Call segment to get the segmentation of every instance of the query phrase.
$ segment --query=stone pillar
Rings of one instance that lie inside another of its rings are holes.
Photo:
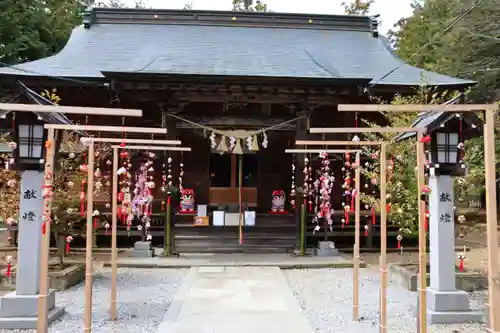
[[[429,208],[430,216],[429,220],[430,264],[430,286],[427,290],[428,324],[447,324],[473,322],[480,322],[483,316],[482,312],[471,311],[469,305],[469,297],[467,292],[456,289],[455,282],[456,256],[455,252],[454,201],[453,177],[446,175],[430,175],[429,180],[431,191],[429,199]]]
[[[36,329],[38,305],[41,241],[43,207],[42,188],[44,181],[44,173],[30,170],[23,173],[21,179],[19,229],[16,276],[16,291],[7,294],[0,298],[0,329]],[[49,323],[61,316],[64,312],[64,308],[55,308],[55,294],[52,290],[48,295]]]

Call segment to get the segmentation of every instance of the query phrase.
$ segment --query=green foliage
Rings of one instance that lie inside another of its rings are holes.
[[[350,15],[368,15],[371,5],[376,1],[374,0],[355,0],[349,3],[343,2],[341,4],[344,8],[344,10],[345,14]]]
[[[245,6],[245,0],[233,0],[233,11],[251,11],[262,12],[266,12],[268,11],[267,4],[266,4],[259,0],[256,0],[256,1],[255,5],[248,6]]]
[[[387,170],[387,201],[391,206],[388,221],[399,226],[403,232],[410,234],[416,234],[418,230],[418,204],[417,197],[421,189],[417,189],[416,168],[416,138],[387,145],[387,161],[394,160],[394,170]],[[390,104],[440,104],[453,97],[451,93],[438,93],[425,86],[421,86],[411,96],[396,96]],[[378,185],[380,178],[380,167],[378,147],[363,148],[369,156],[377,156],[372,163],[368,162],[360,170],[368,179],[376,180]],[[387,126],[396,127],[407,127],[415,117],[415,113],[382,113],[388,122]],[[379,190],[377,188],[374,192],[361,194],[361,201],[375,207],[379,211],[386,208],[380,206]],[[371,141],[393,141],[395,135],[391,133],[367,133],[363,139]],[[374,123],[362,121],[372,127],[380,127]],[[391,163],[387,162],[388,168]]]

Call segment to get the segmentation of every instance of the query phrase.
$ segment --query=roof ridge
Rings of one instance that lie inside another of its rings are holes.
[[[246,26],[288,28],[304,28],[326,30],[338,30],[361,31],[369,32],[378,38],[378,21],[376,17],[351,15],[300,14],[296,13],[258,12],[245,12],[201,10],[157,9],[113,8],[107,8],[93,7],[84,12],[84,26],[87,30],[95,24],[153,24],[162,25],[169,24],[231,26]]]

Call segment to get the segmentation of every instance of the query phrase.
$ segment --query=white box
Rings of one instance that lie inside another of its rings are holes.
[[[254,211],[246,211],[245,210],[244,215],[245,226],[255,226],[256,212]]]
[[[223,211],[213,211],[213,225],[216,226],[224,226],[225,224],[225,212]]]
[[[197,208],[197,216],[199,217],[203,217],[207,216],[207,205],[198,205]]]
[[[226,213],[225,216],[225,226],[239,226],[239,213]]]

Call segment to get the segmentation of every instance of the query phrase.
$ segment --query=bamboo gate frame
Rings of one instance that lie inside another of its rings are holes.
[[[360,170],[361,166],[360,161],[361,150],[337,149],[307,149],[288,149],[284,151],[287,153],[342,153],[346,154],[352,152],[356,153],[356,161],[357,167],[355,170],[355,189],[357,194],[355,198],[355,232],[354,256],[353,295],[353,320],[359,320],[359,279],[360,257],[359,251],[360,227]],[[310,141],[312,145],[324,145],[324,142],[320,141],[314,141],[298,140],[295,145],[303,145],[308,146]]]
[[[46,216],[48,220],[43,221],[45,230],[42,234],[40,256],[40,273],[39,294],[37,314],[37,333],[46,333],[48,330],[48,319],[47,296],[49,287],[48,280],[48,273],[50,238],[50,221],[52,202],[52,197],[48,195],[43,198],[43,220]],[[11,112],[57,113],[87,115],[100,115],[128,117],[142,117],[142,110],[138,109],[105,108],[64,106],[52,105],[22,104],[0,103],[0,110]],[[52,173],[55,154],[55,128],[48,128],[47,139],[45,143],[46,152],[45,156],[44,181],[43,188],[52,192],[53,180]]]
[[[90,236],[93,234],[93,225],[92,223],[94,206],[93,199],[94,177],[95,141],[89,139],[87,169],[87,201],[86,224],[86,241],[85,292],[84,315],[84,333],[90,333],[92,324],[92,296],[93,264],[92,255],[93,237]],[[55,129],[66,130],[83,130],[87,132],[102,132],[133,133],[166,134],[167,128],[150,128],[132,127],[110,126],[76,125],[62,125],[46,124],[45,126],[49,131],[49,135],[52,131],[52,138],[47,139],[53,142],[54,138],[53,134]],[[41,268],[48,270],[48,252],[47,254],[47,261],[41,263]],[[42,319],[44,327],[47,327],[47,318],[45,315]],[[47,234],[50,235],[50,229],[47,227]],[[52,163],[53,165],[53,150],[52,152]],[[39,323],[41,313],[39,311]],[[46,301],[44,306],[46,312]],[[44,280],[47,280],[47,274]],[[49,200],[51,205],[52,199]],[[49,149],[46,153],[49,154]]]
[[[463,113],[468,112],[484,112],[484,121],[483,125],[486,203],[487,237],[488,269],[489,317],[488,330],[492,333],[500,332],[500,284],[498,242],[497,212],[496,208],[497,202],[496,183],[495,174],[496,170],[495,141],[495,117],[500,105],[494,104],[463,104],[441,105],[420,105],[416,104],[398,105],[356,105],[342,104],[338,106],[338,112],[400,112],[404,113],[429,112]],[[420,289],[426,285],[425,273],[426,263],[421,260],[426,256],[425,248],[426,244],[425,231],[419,231],[419,265],[425,270],[420,272]],[[426,305],[425,290],[419,290],[420,294],[425,297],[420,299],[419,310],[420,318],[419,327],[419,333],[427,332],[427,312]],[[423,162],[425,157],[422,144],[418,138],[417,143],[418,150],[417,160],[418,179],[424,180]],[[423,229],[425,209],[424,203],[420,200],[419,215],[419,229]],[[418,187],[420,190],[423,183],[418,182]]]
[[[111,320],[117,320],[117,309],[116,305],[117,293],[117,262],[118,258],[117,247],[117,191],[118,185],[117,181],[118,159],[118,148],[112,147],[113,152],[112,183],[112,193],[110,194],[112,199],[112,219],[111,244],[112,242],[111,255],[112,281],[111,291],[110,310]],[[160,145],[181,145],[181,140],[165,140],[143,139],[104,138],[87,137],[88,141],[94,143],[114,143],[137,144]],[[157,150],[156,147],[150,147],[150,150]],[[180,147],[167,147],[170,148],[182,148]]]
[[[123,146],[119,145],[112,145],[113,155],[113,183],[111,197],[112,195],[112,230],[111,234],[112,238],[111,261],[112,275],[111,282],[112,284],[111,291],[110,310],[111,320],[116,321],[117,319],[117,263],[118,259],[117,246],[117,216],[118,212],[117,205],[118,179],[117,175],[119,159],[118,158],[118,149],[126,150],[169,151],[191,151],[191,148],[187,147],[156,146],[133,146],[127,145]],[[126,144],[138,142],[144,141],[139,139],[137,140],[132,139],[124,141]],[[157,144],[153,139],[151,144]],[[166,140],[157,140],[161,142]],[[164,228],[168,228],[166,224]],[[164,242],[168,242],[166,238]],[[180,145],[180,141],[177,141]]]
[[[386,320],[387,316],[386,309],[386,296],[387,294],[386,287],[388,283],[387,268],[382,263],[387,263],[387,233],[386,212],[385,208],[386,204],[386,178],[385,174],[386,164],[386,148],[387,142],[379,141],[330,141],[296,140],[295,145],[322,145],[327,146],[336,145],[359,146],[380,146],[380,189],[379,194],[380,198],[381,242],[380,256],[381,266],[381,312],[380,310],[381,322],[380,324],[382,332],[382,327],[386,327]],[[355,186],[357,193],[355,200],[355,239],[353,251],[353,305],[353,320],[358,321],[360,317],[359,314],[359,281],[360,259],[360,215],[359,211],[360,203],[360,175],[361,167],[359,152],[356,157],[356,162],[358,166],[355,170]],[[345,131],[350,130],[347,127]]]
[[[380,259],[380,320],[379,325],[381,333],[387,333],[387,296],[388,278],[387,255],[387,233],[386,188],[387,181],[386,176],[386,169],[387,165],[386,154],[387,146],[388,142],[380,141],[317,141],[297,140],[295,145],[324,145],[373,146],[380,146],[380,234],[381,238]],[[425,245],[425,229],[423,226],[425,223],[425,205],[420,199],[420,190],[423,186],[425,180],[424,176],[423,163],[424,156],[423,145],[420,141],[423,135],[422,131],[418,128],[405,127],[395,128],[390,127],[372,128],[354,128],[311,128],[310,133],[400,133],[417,132],[417,173],[419,209],[419,230],[423,231],[424,242],[418,242]],[[358,321],[359,317],[359,250],[359,227],[357,224],[354,251],[354,276],[353,299],[353,319]],[[425,303],[425,288],[420,290],[420,297],[424,297],[424,302],[421,301],[419,311],[421,311],[422,303]],[[426,276],[426,265],[424,264],[423,273],[419,276]],[[426,253],[425,257],[421,258],[420,264],[427,261]],[[426,329],[419,332],[426,333]],[[419,240],[422,235],[419,231]],[[424,287],[427,280],[424,279]],[[425,246],[422,252],[425,252]],[[425,317],[425,326],[427,322]]]

